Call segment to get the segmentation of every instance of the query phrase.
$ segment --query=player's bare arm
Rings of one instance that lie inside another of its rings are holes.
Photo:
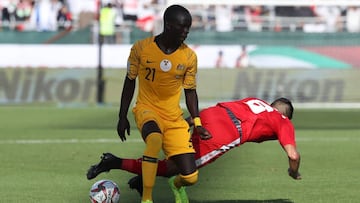
[[[187,123],[188,123],[190,127],[193,126],[194,126],[194,124],[193,120],[190,116],[186,118],[185,119]]]
[[[298,170],[299,170],[300,162],[300,155],[296,149],[296,147],[292,145],[289,144],[284,146],[284,150],[286,151],[289,161],[288,175],[292,177],[292,178],[296,180],[300,180],[301,178],[301,176]]]
[[[119,113],[119,118],[117,126],[117,131],[119,136],[122,141],[126,140],[125,130],[129,136],[130,134],[130,125],[127,116],[128,110],[132,99],[134,94],[135,86],[135,79],[131,79],[127,77],[126,77],[124,82],[122,95],[121,97],[121,101]]]
[[[195,89],[185,89],[185,95],[187,108],[191,116],[191,118],[199,118],[198,99],[197,93]],[[194,126],[195,124],[194,129],[196,129],[202,139],[206,140],[211,138],[212,137],[210,133],[203,127],[202,128],[201,123],[198,122],[200,121],[193,120]]]

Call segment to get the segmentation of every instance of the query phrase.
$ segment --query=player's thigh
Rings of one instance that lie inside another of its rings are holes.
[[[185,120],[184,119],[180,119],[174,122],[165,121],[166,125],[166,129],[163,133],[163,149],[166,156],[169,157],[180,154],[193,153],[195,152],[192,144],[191,139],[189,128],[189,126]]]
[[[163,130],[162,125],[163,127],[162,121],[158,114],[154,110],[147,108],[143,106],[138,106],[133,109],[133,111],[134,115],[137,126],[142,135],[144,139],[149,133],[156,132],[162,133]]]
[[[197,169],[197,168],[195,164],[195,158],[194,153],[187,153],[185,154],[180,154],[172,156],[169,159],[173,161],[178,169],[180,174],[184,175],[188,175],[194,173]]]

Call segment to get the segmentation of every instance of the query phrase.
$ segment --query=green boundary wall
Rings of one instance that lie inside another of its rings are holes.
[[[228,32],[205,31],[197,30],[192,30],[189,35],[186,41],[189,44],[227,45],[239,44],[246,45],[285,45],[308,46],[349,46],[360,45],[360,40],[359,33],[338,32],[334,33],[315,33],[293,32],[289,32],[285,31],[281,32],[272,32],[268,31],[258,32],[251,32],[239,30]],[[29,31],[19,32],[5,29],[0,32],[0,43],[31,44],[44,43],[57,35],[61,34],[61,31],[55,32],[43,32]],[[91,44],[93,35],[91,31],[91,27],[72,31],[68,34],[51,43],[58,44]],[[136,40],[151,36],[152,33],[144,32],[133,26],[130,33],[130,44],[134,43]]]

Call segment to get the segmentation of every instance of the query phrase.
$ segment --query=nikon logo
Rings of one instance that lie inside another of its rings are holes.
[[[339,102],[343,101],[345,86],[345,82],[343,78],[330,77],[322,71],[306,71],[302,72],[278,71],[257,70],[249,72],[241,72],[238,74],[235,86],[234,98],[237,99],[248,96],[252,96],[268,100],[273,100],[279,97],[286,97],[294,101],[301,102]]]
[[[80,69],[78,74],[73,68],[69,71],[64,71],[41,69],[0,69],[0,103],[14,102],[18,103],[39,102],[58,102],[62,103],[75,102],[89,102],[89,100],[94,100],[93,96],[96,90],[96,80],[92,78],[84,78],[83,73]]]

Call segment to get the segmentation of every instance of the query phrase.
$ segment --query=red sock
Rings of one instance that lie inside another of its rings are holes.
[[[140,157],[139,159],[122,159],[121,169],[129,172],[132,173],[140,175],[142,174],[142,170],[141,166],[142,161]],[[157,176],[168,177],[166,176],[167,168],[166,161],[164,160],[160,160],[158,163]]]
[[[132,173],[140,175],[142,174],[141,159],[141,158],[139,159],[122,159],[121,169],[129,172]]]
[[[167,177],[167,165],[165,160],[161,160],[158,162],[157,175],[158,176]]]

